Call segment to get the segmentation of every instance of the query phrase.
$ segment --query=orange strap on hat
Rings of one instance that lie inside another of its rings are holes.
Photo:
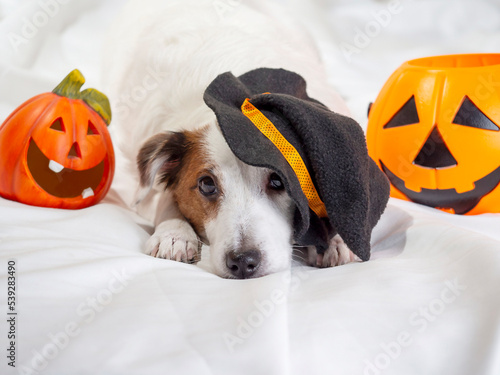
[[[327,217],[326,207],[320,198],[305,164],[297,151],[278,130],[270,120],[252,104],[247,97],[241,107],[242,113],[274,144],[285,158],[294,171],[299,181],[302,190],[308,201],[309,207],[320,217]]]

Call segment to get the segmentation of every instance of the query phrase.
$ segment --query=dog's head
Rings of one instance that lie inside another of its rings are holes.
[[[320,253],[328,247],[329,239],[338,233],[354,254],[363,260],[369,260],[371,231],[385,208],[389,194],[389,184],[382,172],[368,156],[363,130],[354,120],[334,113],[317,101],[308,97],[304,80],[298,74],[278,69],[258,69],[237,78],[230,73],[221,74],[208,87],[204,96],[205,102],[215,113],[217,122],[193,132],[159,134],[149,140],[138,155],[142,183],[151,185],[157,174],[159,182],[171,190],[181,212],[191,224],[201,239],[210,245],[212,263],[217,274],[226,277],[255,277],[285,269],[291,264],[292,244],[316,247]]]
[[[156,182],[171,192],[181,213],[192,226],[202,241],[210,246],[210,259],[215,272],[220,276],[230,278],[242,278],[257,277],[287,269],[291,263],[293,232],[292,225],[294,205],[284,188],[281,178],[272,170],[247,165],[236,158],[229,148],[216,124],[193,131],[161,133],[148,140],[142,148],[138,156],[138,162],[142,186],[148,186]]]

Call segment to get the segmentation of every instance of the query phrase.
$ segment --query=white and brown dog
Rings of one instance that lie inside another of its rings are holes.
[[[154,201],[155,231],[145,246],[146,253],[156,257],[188,262],[196,260],[200,241],[209,245],[211,263],[216,274],[228,278],[244,278],[257,277],[287,269],[291,265],[293,245],[292,223],[294,206],[277,174],[270,170],[246,165],[236,158],[227,145],[217,125],[215,115],[203,101],[203,93],[211,81],[219,74],[228,71],[238,75],[259,67],[284,68],[298,73],[307,80],[309,94],[336,112],[347,114],[346,107],[336,92],[329,87],[324,69],[314,45],[298,25],[280,9],[265,1],[135,0],[127,5],[113,27],[106,73],[109,79],[109,92],[115,116],[113,134],[125,157],[134,163],[137,158],[142,189],[158,197]],[[309,262],[315,266],[328,267],[358,260],[337,234],[325,253],[318,255],[314,247],[309,248]]]

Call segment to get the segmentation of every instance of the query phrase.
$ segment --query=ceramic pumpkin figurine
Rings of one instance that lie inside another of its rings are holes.
[[[408,61],[393,73],[370,108],[367,132],[367,144],[370,155],[387,175],[391,183],[391,196],[431,206],[452,213],[463,214],[500,213],[500,54],[469,54],[430,57]]]
[[[111,139],[107,129],[111,119],[110,105],[106,96],[93,88],[79,91],[85,80],[79,70],[74,70],[50,93],[45,93],[32,98],[21,105],[7,118],[0,128],[0,193],[2,197],[28,204],[47,207],[74,209],[87,207],[100,201],[108,191],[114,174],[115,160]]]

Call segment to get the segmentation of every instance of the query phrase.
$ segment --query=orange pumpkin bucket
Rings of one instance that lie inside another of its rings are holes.
[[[0,195],[5,198],[32,205],[48,207],[72,209],[84,208],[97,203],[105,196],[110,187],[114,173],[115,163],[114,151],[107,127],[111,120],[111,113],[108,99],[105,95],[94,89],[79,90],[85,81],[79,70],[74,70],[50,93],[45,93],[32,98],[21,105],[10,115],[0,127]]]
[[[450,213],[465,214],[500,213],[500,54],[465,54],[421,58],[406,62],[395,71],[385,84],[369,111],[367,134],[368,153],[387,175],[391,183],[391,196],[437,208]]]

